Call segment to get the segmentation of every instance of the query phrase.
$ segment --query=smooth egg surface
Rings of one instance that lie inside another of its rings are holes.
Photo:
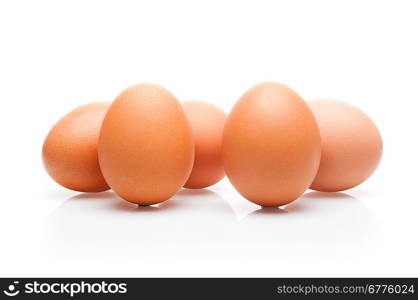
[[[309,102],[311,108],[319,126],[322,143],[322,154],[321,161],[318,173],[310,188],[319,191],[333,192],[345,190],[358,185],[367,179],[376,169],[381,159],[383,146],[382,139],[378,129],[371,119],[364,113],[357,108],[350,104],[335,100],[320,99]]]
[[[130,87],[123,91],[112,104],[105,117],[101,130],[99,141],[99,161],[104,176],[110,187],[121,197],[127,201],[141,205],[150,205],[162,202],[173,196],[185,183],[191,173],[194,157],[194,146],[191,126],[180,103],[172,93],[162,87],[152,84],[139,84]]]
[[[82,192],[98,192],[107,190],[109,187],[104,179],[99,166],[97,148],[100,129],[103,119],[111,103],[102,102],[98,102],[80,106],[66,115],[57,122],[50,131],[43,144],[42,155],[44,166],[50,176],[59,184],[69,189]]]
[[[226,113],[219,108],[209,103],[201,101],[187,101],[182,104],[185,112],[191,123],[195,147],[195,157],[192,171],[184,187],[189,188],[202,188],[210,186],[221,180],[225,175],[221,155],[221,142],[224,124],[226,119]]]
[[[230,181],[240,194],[250,201],[263,206],[280,206],[291,202],[298,198],[311,184],[318,170],[321,152],[319,130],[313,115],[305,101],[295,92],[287,86],[273,82],[265,82],[256,85],[247,91],[238,101],[233,108],[226,121],[222,141],[222,155],[225,171]]]

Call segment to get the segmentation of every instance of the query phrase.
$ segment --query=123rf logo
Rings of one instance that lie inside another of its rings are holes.
[[[19,290],[19,281],[14,281],[13,283],[8,285],[6,289],[3,290],[4,295],[11,297],[17,296],[19,294],[24,294],[27,296],[33,294],[39,295],[40,294],[54,294],[69,295],[71,298],[78,294],[127,294],[127,283],[108,283],[104,281],[92,283],[83,281],[77,282],[45,282],[33,281],[22,284]]]

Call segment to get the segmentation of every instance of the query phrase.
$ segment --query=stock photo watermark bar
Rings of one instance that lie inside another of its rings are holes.
[[[28,299],[72,299],[107,298],[120,299],[136,297],[145,297],[155,299],[168,299],[175,296],[184,299],[198,299],[202,297],[213,297],[214,299],[228,297],[242,297],[258,299],[281,299],[308,298],[329,299],[374,298],[380,296],[384,296],[388,298],[415,298],[418,279],[414,278],[0,278],[1,298]]]

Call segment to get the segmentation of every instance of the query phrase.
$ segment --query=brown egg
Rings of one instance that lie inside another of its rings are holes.
[[[84,192],[98,192],[107,190],[109,188],[102,175],[98,161],[97,147],[100,129],[103,119],[111,103],[99,102],[84,105],[77,108],[66,115],[55,124],[49,133],[43,145],[42,155],[44,166],[48,173],[56,182],[65,187],[72,190]]]
[[[149,205],[159,203],[172,197],[184,184],[190,175],[194,158],[194,147],[191,127],[180,103],[173,94],[161,87],[153,84],[139,84],[128,88],[121,93],[112,104],[104,119],[99,140],[99,161],[104,176],[110,187],[121,197],[127,201],[141,205]]]
[[[332,192],[345,190],[358,185],[367,179],[374,171],[377,167],[380,161],[382,153],[382,140],[379,131],[371,119],[361,111],[352,105],[342,102],[334,100],[316,100],[309,103],[319,126],[322,143],[322,154],[321,161],[318,173],[310,188],[314,190]]]
[[[192,172],[184,187],[189,188],[202,188],[210,186],[222,179],[225,175],[221,155],[221,141],[223,128],[226,118],[226,114],[219,108],[209,103],[200,101],[188,101],[183,103],[184,110],[191,123],[193,133],[195,148],[195,157]]]
[[[226,174],[235,188],[247,199],[262,206],[279,206],[284,205],[298,198],[311,184],[318,169],[320,157],[320,140],[319,131],[313,115],[308,106],[298,94],[288,87],[278,83],[266,82],[257,85],[246,92],[235,105],[229,115],[225,124],[222,142],[222,155]]]

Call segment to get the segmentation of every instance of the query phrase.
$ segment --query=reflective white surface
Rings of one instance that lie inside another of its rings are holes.
[[[94,194],[81,193],[69,196],[59,204],[55,204],[58,195],[43,196],[50,199],[48,204],[36,215],[26,211],[20,219],[10,215],[9,222],[15,226],[3,227],[4,237],[2,263],[0,275],[75,276],[280,276],[344,276],[415,275],[417,263],[412,255],[417,246],[411,234],[415,230],[407,226],[408,219],[398,219],[394,225],[385,209],[379,216],[372,212],[383,198],[367,196],[368,205],[358,196],[365,193],[360,189],[345,193],[330,193],[308,192],[296,201],[282,208],[261,208],[245,200],[224,180],[212,189],[194,190],[184,189],[171,199],[159,205],[147,207],[140,207],[124,201],[110,191]],[[398,231],[404,231],[409,238],[405,239]]]
[[[344,193],[336,193],[326,194],[315,192],[308,193],[297,201],[283,208],[248,208],[248,213],[239,218],[235,213],[232,205],[217,193],[208,189],[198,190],[184,190],[170,200],[157,206],[142,207],[123,201],[111,192],[92,194],[82,194],[69,198],[49,215],[46,226],[48,247],[52,254],[67,251],[78,255],[95,254],[100,253],[110,255],[115,251],[122,251],[128,256],[137,256],[143,259],[157,255],[170,255],[169,249],[174,250],[178,257],[187,260],[188,256],[201,255],[209,257],[220,250],[219,255],[234,250],[238,255],[243,254],[265,255],[269,257],[294,255],[295,253],[306,254],[306,247],[311,248],[319,247],[323,253],[332,254],[336,251],[340,253],[352,253],[370,247],[376,232],[376,224],[368,209],[358,200]]]
[[[405,190],[398,189],[396,185],[386,185],[385,170],[394,166],[390,163],[382,163],[381,170],[366,183],[344,193],[324,193],[308,191],[298,200],[282,208],[261,208],[240,196],[225,179],[210,189],[194,190],[183,189],[174,197],[158,206],[140,207],[122,200],[111,191],[96,194],[78,193],[64,190],[49,179],[37,161],[37,180],[32,181],[32,189],[19,189],[19,181],[11,181],[0,207],[0,220],[2,239],[0,262],[0,276],[7,276],[367,276],[417,276],[418,264],[415,258],[418,248],[415,233],[418,223],[414,213],[418,207],[417,201]],[[22,174],[21,179],[28,181],[34,174]]]

